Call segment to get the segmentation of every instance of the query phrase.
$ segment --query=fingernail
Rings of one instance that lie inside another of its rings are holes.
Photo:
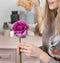
[[[19,46],[19,55],[21,52],[21,48]]]

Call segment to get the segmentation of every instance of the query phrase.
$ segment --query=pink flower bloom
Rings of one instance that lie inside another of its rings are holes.
[[[24,20],[18,20],[20,21],[16,21],[13,25],[13,30],[15,35],[19,37],[25,37],[28,33],[29,26],[28,25]]]

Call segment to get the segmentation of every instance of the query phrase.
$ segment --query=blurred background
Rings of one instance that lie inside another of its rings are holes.
[[[17,0],[0,0],[0,31],[4,30],[3,29],[2,26],[3,28],[3,23],[6,22],[10,22],[11,21],[10,16],[11,15],[11,11],[17,10],[18,11],[22,10],[22,11],[26,12],[25,9],[19,6],[18,8],[17,4]],[[41,5],[44,12],[44,10],[45,0],[41,0]],[[34,11],[35,10],[31,11],[34,12]]]

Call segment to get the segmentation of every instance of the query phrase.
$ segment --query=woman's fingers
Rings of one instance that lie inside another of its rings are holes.
[[[28,53],[30,51],[23,49],[19,50],[24,53]]]
[[[32,48],[32,44],[26,43],[20,43],[19,46],[21,52],[26,52],[30,53],[31,52],[33,47]]]
[[[21,43],[20,42],[19,47],[21,50],[23,49],[24,50],[30,50],[30,45],[27,43]]]
[[[39,48],[34,45],[30,44],[31,43],[27,43],[23,42],[25,43],[20,43],[19,45],[20,49],[20,52],[22,52],[26,55],[28,56],[32,56],[36,57],[39,56]]]
[[[30,57],[31,55],[32,57],[32,54],[30,50],[26,50],[22,49],[19,51]]]
[[[20,42],[19,47],[26,49],[24,48],[28,49],[31,49],[32,45],[29,43],[21,43]]]
[[[18,45],[20,46],[27,46],[28,47],[30,45],[24,42],[23,42]]]

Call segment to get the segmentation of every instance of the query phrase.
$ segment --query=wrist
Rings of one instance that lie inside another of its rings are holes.
[[[43,51],[40,51],[39,59],[41,59],[44,63],[48,63],[50,59],[50,56]]]

